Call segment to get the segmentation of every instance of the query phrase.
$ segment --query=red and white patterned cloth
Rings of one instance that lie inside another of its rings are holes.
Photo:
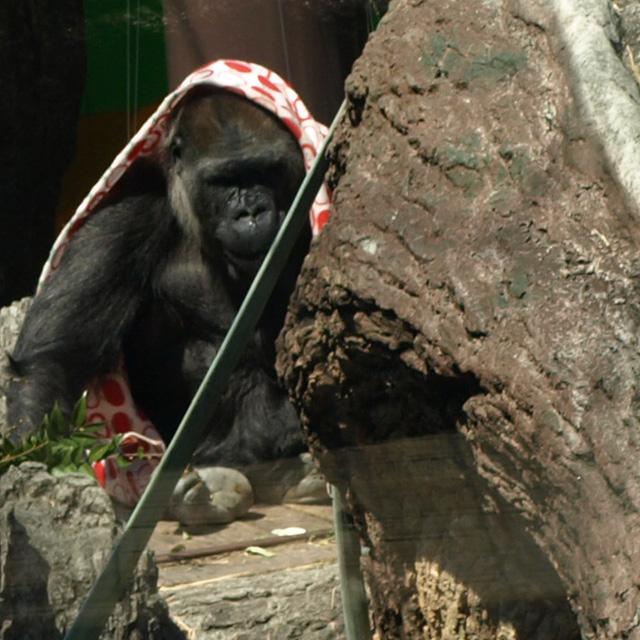
[[[277,74],[257,64],[234,60],[218,60],[198,69],[186,78],[178,88],[167,96],[155,112],[132,138],[80,205],[55,242],[40,279],[40,287],[46,286],[46,279],[58,266],[62,255],[76,232],[137,158],[144,156],[153,157],[159,154],[173,112],[182,98],[194,88],[209,85],[225,89],[245,97],[276,115],[298,140],[304,159],[305,169],[309,171],[327,133],[326,127],[315,121],[296,92]],[[124,433],[124,450],[133,453],[142,448],[147,455],[146,459],[136,460],[124,469],[119,469],[111,458],[94,464],[97,479],[113,498],[126,505],[132,506],[137,502],[166,446],[152,424],[136,407],[130,392],[125,370],[115,372],[99,384],[92,385],[88,391],[88,418],[90,422],[103,422],[105,426],[105,437]],[[310,211],[310,222],[313,234],[317,235],[330,216],[330,194],[324,185],[318,193]]]

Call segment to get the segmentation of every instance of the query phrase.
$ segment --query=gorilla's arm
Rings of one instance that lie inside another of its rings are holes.
[[[250,354],[246,354],[242,362],[232,375],[216,414],[216,428],[194,453],[193,462],[198,466],[216,465],[242,467],[262,461],[296,456],[306,450],[301,435],[300,423],[294,408],[270,371],[261,366]]]
[[[177,235],[167,228],[175,223],[175,219],[165,211],[165,199],[156,195],[143,194],[126,198],[91,215],[78,231],[63,256],[59,265],[29,308],[16,346],[10,357],[10,365],[14,374],[7,398],[9,423],[16,428],[19,436],[27,435],[40,424],[44,414],[50,410],[56,399],[67,413],[90,380],[113,369],[117,363],[124,336],[133,322],[142,301],[152,273],[170,249],[166,244]]]

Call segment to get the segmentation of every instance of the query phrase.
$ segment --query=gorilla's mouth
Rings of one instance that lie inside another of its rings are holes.
[[[243,270],[255,270],[263,260],[277,234],[279,223],[279,217],[270,215],[264,215],[255,217],[244,216],[234,221],[231,232],[222,242],[225,257],[239,268]]]
[[[254,251],[242,251],[226,249],[225,252],[225,258],[242,271],[254,271],[260,265],[266,254],[268,247]]]
[[[267,250],[258,250],[254,251],[229,251],[227,256],[235,261],[244,261],[251,262],[256,260],[261,259],[265,256]]]

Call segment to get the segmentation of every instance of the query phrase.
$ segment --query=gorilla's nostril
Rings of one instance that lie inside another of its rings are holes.
[[[245,220],[255,220],[269,213],[269,209],[267,207],[260,205],[254,206],[247,206],[243,208],[236,211],[233,215],[234,220],[238,221]]]

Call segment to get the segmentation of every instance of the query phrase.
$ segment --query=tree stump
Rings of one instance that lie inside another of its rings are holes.
[[[484,2],[396,0],[347,81],[349,112],[334,141],[332,159],[335,213],[308,255],[280,341],[278,368],[300,413],[312,452],[329,479],[346,489],[363,544],[371,551],[362,560],[370,596],[372,623],[378,638],[640,638],[640,487],[639,372],[638,238],[640,95],[634,76],[622,63],[624,48],[615,11],[605,0]]]

